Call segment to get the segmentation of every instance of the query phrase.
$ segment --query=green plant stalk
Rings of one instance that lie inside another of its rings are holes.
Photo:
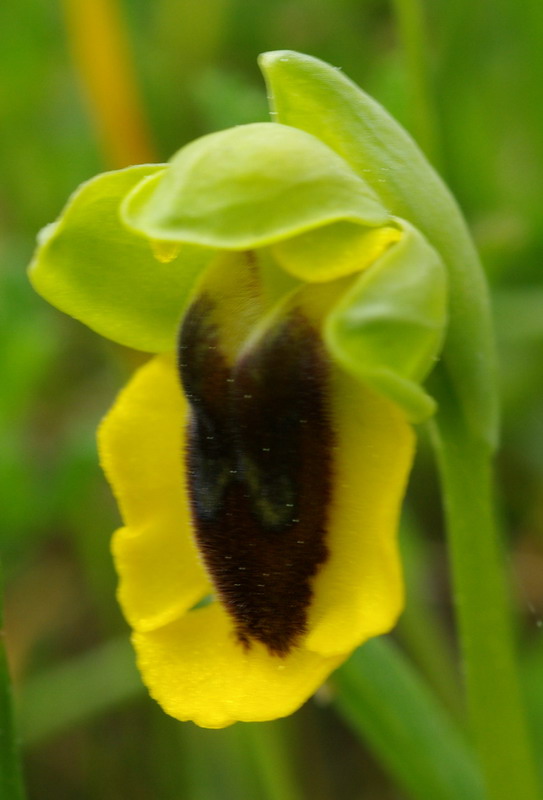
[[[25,795],[23,785],[18,745],[13,716],[11,685],[4,641],[4,633],[2,611],[2,604],[0,599],[0,797],[9,800],[24,800]]]
[[[426,36],[424,15],[420,0],[393,0],[398,30],[404,52],[413,133],[419,145],[434,165],[438,166],[440,158],[437,125],[430,96],[430,90],[428,78]]]
[[[331,683],[335,691],[335,705],[354,730],[373,751],[397,785],[413,800],[483,800],[484,794],[478,767],[464,735],[440,703],[426,682],[390,637],[379,637],[366,643],[332,676]]]
[[[449,541],[450,557],[460,642],[463,655],[468,706],[473,734],[490,800],[510,800],[514,797],[535,800],[540,797],[530,745],[517,672],[510,605],[502,551],[493,510],[491,453],[488,446],[469,431],[454,397],[454,390],[447,384],[443,371],[439,371],[434,380],[434,394],[440,403],[438,416],[430,424],[441,479]]]

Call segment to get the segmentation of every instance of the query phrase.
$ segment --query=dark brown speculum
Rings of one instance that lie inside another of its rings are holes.
[[[213,302],[204,296],[195,301],[183,320],[179,345],[179,368],[183,387],[191,408],[186,451],[189,494],[197,543],[221,601],[234,620],[239,641],[249,647],[253,639],[263,643],[273,655],[286,655],[306,631],[308,610],[312,595],[312,579],[327,557],[326,530],[331,493],[333,437],[327,400],[328,382],[328,363],[319,335],[299,311],[291,311],[230,366],[221,348],[220,332],[213,321]]]

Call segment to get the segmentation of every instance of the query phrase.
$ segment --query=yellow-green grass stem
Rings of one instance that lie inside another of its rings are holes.
[[[64,15],[68,41],[106,164],[110,168],[119,168],[133,164],[154,162],[156,158],[151,136],[144,113],[131,49],[130,38],[126,29],[123,12],[118,0],[63,0]]]

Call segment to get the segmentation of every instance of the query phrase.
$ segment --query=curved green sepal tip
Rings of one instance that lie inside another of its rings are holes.
[[[223,249],[240,250],[264,246],[331,222],[347,220],[368,225],[379,225],[386,221],[387,213],[367,185],[344,161],[317,138],[292,127],[270,123],[254,123],[207,135],[185,146],[174,156],[165,172],[150,178],[134,189],[124,202],[121,213],[127,226],[151,238],[190,243]]]
[[[129,190],[147,176],[161,174],[164,169],[164,165],[145,165],[102,174],[84,184],[73,194],[58,220],[41,232],[38,246],[29,269],[29,277],[36,291],[57,308],[81,321],[100,334],[124,345],[150,352],[164,352],[173,348],[179,321],[196,277],[209,262],[214,252],[207,249],[185,245],[176,252],[157,242],[151,242],[129,231],[120,221],[119,204]]]
[[[387,396],[402,407],[412,422],[421,422],[435,412],[435,401],[419,386],[434,365],[442,346],[447,320],[447,282],[445,268],[438,254],[414,227],[397,220],[403,229],[402,237],[388,248],[372,267],[363,273],[328,315],[325,326],[325,340],[332,355],[348,372]]]
[[[265,77],[275,120],[285,125],[291,125],[314,135],[345,159],[373,190],[390,213],[407,220],[417,227],[440,254],[449,272],[450,318],[447,339],[444,346],[444,360],[463,409],[464,416],[473,433],[494,447],[498,434],[498,409],[496,385],[496,361],[487,290],[479,260],[461,214],[453,197],[410,136],[375,100],[367,95],[339,70],[315,58],[292,51],[275,51],[261,54],[259,63]]]

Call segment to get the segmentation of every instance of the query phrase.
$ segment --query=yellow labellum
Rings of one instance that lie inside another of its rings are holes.
[[[366,389],[326,360],[326,414],[333,441],[328,455],[330,478],[323,528],[326,557],[319,561],[301,601],[305,621],[291,637],[280,640],[281,625],[287,625],[288,609],[277,588],[284,577],[266,577],[264,595],[255,599],[248,590],[243,596],[249,605],[254,601],[269,616],[269,607],[284,609],[260,628],[254,618],[228,606],[224,599],[225,579],[218,576],[213,559],[230,545],[215,540],[227,529],[220,522],[198,519],[198,505],[189,487],[215,491],[215,510],[218,515],[230,497],[249,496],[265,475],[267,460],[256,461],[256,471],[221,482],[224,475],[215,464],[209,476],[193,476],[195,463],[209,466],[209,462],[194,462],[195,395],[185,399],[173,356],[157,356],[140,369],[121,395],[100,429],[102,463],[119,501],[126,526],[114,536],[114,554],[120,578],[119,598],[132,629],[139,667],[150,692],[170,715],[208,727],[222,727],[238,720],[266,720],[289,714],[303,703],[352,650],[368,638],[386,632],[393,626],[402,607],[403,592],[396,540],[398,514],[413,453],[413,434],[402,413],[389,401]],[[272,496],[267,506],[258,491],[243,514],[254,521],[254,531],[244,529],[262,551],[299,520],[284,522]],[[246,381],[249,367],[267,358],[281,314],[250,350],[241,346],[238,364],[229,357],[234,382]],[[317,344],[320,335],[313,318],[323,300],[302,289],[291,298],[289,306],[305,323],[295,331],[314,331]],[[292,483],[285,488],[298,504],[301,487],[294,480],[286,449],[284,474]],[[263,391],[272,396],[282,378],[281,371],[264,377]],[[218,345],[227,317],[223,308],[213,323]],[[204,528],[215,539],[201,547]],[[213,602],[201,608],[194,607],[211,593]],[[240,463],[250,462],[253,454],[242,451]],[[269,435],[259,422],[256,437]],[[311,449],[311,430],[303,447]],[[227,406],[227,388],[225,384],[222,403]],[[298,543],[294,534],[288,554]]]

